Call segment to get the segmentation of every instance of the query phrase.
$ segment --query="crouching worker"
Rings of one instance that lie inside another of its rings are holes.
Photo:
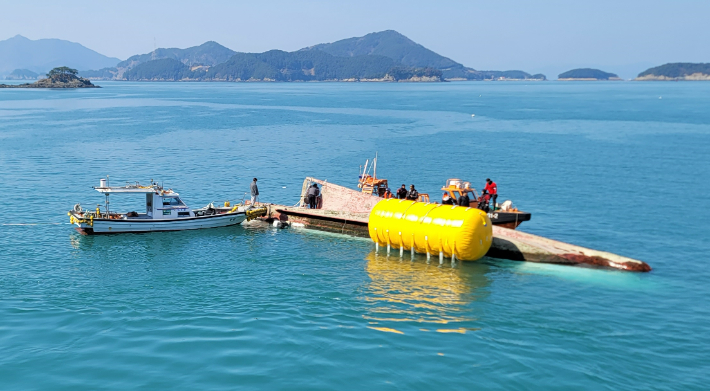
[[[490,195],[484,190],[482,194],[479,198],[477,208],[486,212],[489,212],[489,205]]]

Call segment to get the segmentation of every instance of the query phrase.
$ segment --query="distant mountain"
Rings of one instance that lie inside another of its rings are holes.
[[[133,56],[114,67],[78,72],[81,76],[90,79],[138,80],[174,81],[183,80],[237,81],[311,81],[344,80],[421,81],[465,80],[545,80],[545,75],[531,75],[522,71],[480,71],[470,68],[438,54],[414,42],[396,31],[388,30],[326,44],[320,44],[292,52],[274,50],[262,53],[238,53],[211,41],[188,49],[160,48],[150,53]]]
[[[558,77],[559,80],[621,80],[616,74],[612,73],[605,72],[598,69],[584,68],[575,69],[559,74]]]
[[[657,67],[651,68],[639,74],[635,80],[710,80],[710,63],[669,63]]]
[[[7,75],[16,69],[26,69],[40,74],[44,74],[54,67],[63,66],[80,69],[97,69],[114,66],[121,60],[102,55],[77,43],[58,39],[46,39],[32,40],[19,35],[0,42],[0,75]]]
[[[16,69],[4,78],[7,80],[33,80],[38,78],[39,74],[26,69]]]
[[[322,51],[340,57],[348,57],[364,55],[378,55],[388,57],[405,67],[432,68],[441,70],[444,78],[451,80],[475,80],[526,79],[545,80],[544,75],[533,75],[520,71],[479,71],[469,68],[446,57],[440,55],[411,40],[405,36],[393,30],[371,33],[361,37],[350,38],[330,43],[324,43],[301,49],[301,51]]]
[[[317,50],[326,52],[334,56],[347,57],[370,55],[379,55],[388,57],[405,66],[412,67],[429,67],[443,69],[462,65],[446,57],[440,55],[411,40],[405,36],[393,30],[371,33],[361,37],[350,38],[330,43],[324,43],[301,49],[301,51]]]
[[[184,49],[172,48],[160,48],[150,53],[139,55],[135,55],[117,64],[117,68],[130,68],[149,61],[161,59],[173,59],[179,61],[188,66],[199,65],[213,66],[225,62],[237,53],[232,50],[227,48],[213,41],[209,41],[201,45]]]
[[[393,60],[387,57],[374,55],[370,56],[338,57],[319,51],[308,51],[288,52],[274,50],[263,53],[237,53],[226,62],[213,67],[189,66],[175,59],[160,59],[146,62],[124,72],[123,78],[127,80],[165,81],[193,80],[214,81],[337,81],[350,80],[354,81],[365,80],[401,81],[441,81],[441,71],[431,68],[417,68],[401,67]]]

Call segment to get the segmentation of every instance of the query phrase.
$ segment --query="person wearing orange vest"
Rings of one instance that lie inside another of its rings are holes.
[[[488,192],[490,194],[491,202],[492,209],[495,210],[496,208],[496,202],[498,194],[497,193],[497,186],[495,182],[494,182],[489,178],[486,179],[486,184],[484,190]]]

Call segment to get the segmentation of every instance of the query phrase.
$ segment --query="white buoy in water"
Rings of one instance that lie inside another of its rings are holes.
[[[287,227],[287,223],[283,222],[279,220],[274,220],[272,225],[276,228],[282,229]]]
[[[662,99],[662,96],[659,96],[659,99]]]
[[[472,114],[471,117],[475,117],[475,114]]]

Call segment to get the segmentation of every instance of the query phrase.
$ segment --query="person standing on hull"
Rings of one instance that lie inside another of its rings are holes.
[[[458,199],[457,202],[459,206],[468,207],[470,206],[470,200],[468,194],[468,192],[464,191],[462,191],[461,194]]]
[[[399,188],[396,194],[397,197],[395,198],[400,199],[405,199],[407,198],[407,194],[406,185],[404,184],[402,184],[401,188]]]
[[[314,183],[308,190],[307,195],[308,193],[309,208],[312,209],[316,209],[317,207],[317,197],[319,196],[320,192],[316,183]]]
[[[258,192],[257,182],[257,178],[253,178],[253,180],[250,186],[251,201],[251,205],[255,205],[258,201],[259,191]]]
[[[495,212],[496,208],[496,203],[498,194],[497,193],[497,186],[495,182],[494,182],[489,178],[486,179],[486,184],[484,190],[488,192],[490,196],[490,205]]]
[[[414,185],[410,185],[410,189],[406,196],[407,201],[408,200],[417,201],[419,197],[419,194]]]

